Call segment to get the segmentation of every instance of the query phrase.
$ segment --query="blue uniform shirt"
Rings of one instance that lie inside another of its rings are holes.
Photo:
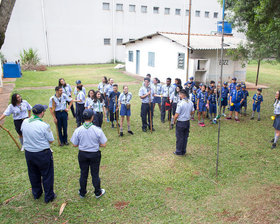
[[[214,93],[212,94],[210,94],[208,98],[210,104],[216,104],[216,94]]]
[[[105,92],[108,97],[109,97],[110,93],[113,92],[113,85],[109,84],[105,87]]]
[[[67,94],[62,94],[61,97],[57,98],[56,95],[52,96],[49,101],[49,108],[52,108],[52,100],[54,99],[56,106],[55,111],[58,111],[65,110],[67,105],[66,106],[66,102],[70,102],[73,100],[66,95]]]
[[[162,85],[159,83],[155,84],[152,84],[151,86],[153,90],[156,95],[161,95],[162,89]]]
[[[16,120],[23,119],[28,117],[28,110],[29,112],[32,108],[30,104],[25,100],[23,100],[20,105],[13,106],[11,103],[4,112],[5,117],[6,116],[11,116],[9,115],[13,114],[13,119]]]
[[[77,98],[78,92],[78,90],[76,86],[74,90],[74,94]],[[82,87],[82,90],[85,95],[86,95],[86,91],[85,87]]]
[[[110,102],[109,107],[111,110],[116,108],[116,105],[118,104],[118,100],[120,95],[120,92],[115,93],[114,91],[110,93],[109,98]],[[117,102],[116,101],[116,95],[117,97]]]
[[[180,100],[179,94],[178,92],[176,96],[175,93],[175,91],[171,94],[170,99],[173,103],[178,103]]]
[[[97,127],[94,125],[91,124],[93,123],[87,124],[85,122],[85,124],[81,126],[75,130],[71,139],[71,141],[74,145],[78,145],[79,149],[79,150],[87,152],[98,152],[99,150],[100,144],[105,144],[107,141],[107,139],[101,128]]]
[[[72,89],[70,85],[68,84],[65,85],[67,86],[62,86],[62,89],[63,93],[67,94],[66,95],[71,97]]]
[[[50,142],[54,141],[54,138],[51,130],[49,125],[41,120],[40,118],[33,116],[32,117],[24,120],[21,127],[21,130],[23,134],[23,146],[26,151],[31,152],[39,152],[44,150],[50,148]]]
[[[196,94],[192,93],[191,96],[191,100],[195,106],[196,102],[197,104],[197,92]]]
[[[228,87],[222,87],[221,96],[223,99],[227,99],[229,92],[229,91]]]
[[[262,101],[263,103],[263,96],[262,95],[254,94],[253,98],[255,106],[256,105],[260,105],[261,103]]]
[[[195,82],[191,81],[191,87],[193,88],[195,86]]]
[[[229,90],[231,94],[233,90],[236,90],[236,87],[237,83],[231,83],[229,86]]]
[[[142,86],[139,91],[139,95],[140,97],[146,95],[151,89],[151,93],[149,98],[149,96],[148,96],[143,99],[141,99],[142,103],[149,103],[150,101],[150,97],[151,99],[151,103],[152,102],[154,98],[153,94],[154,96],[154,92],[153,89],[149,88],[150,87],[146,88],[145,86]]]
[[[247,97],[249,96],[249,92],[246,90],[242,90],[243,94],[244,101],[242,102],[247,102]]]
[[[199,99],[199,103],[202,104],[200,103],[205,103],[206,105],[208,97],[208,93],[206,91],[202,92],[202,91],[198,94],[197,99]]]
[[[93,109],[93,100],[95,100],[89,97],[87,97],[85,103],[85,108],[91,107],[89,108]]]
[[[132,98],[132,93],[130,92],[129,91],[126,95],[123,91],[123,93],[121,93],[119,99],[120,103],[126,105],[126,104],[130,104],[130,102]]]
[[[179,115],[177,120],[180,121],[186,121],[190,120],[191,116],[191,112],[195,111],[194,110],[194,105],[192,101],[186,98],[184,99],[179,101],[177,105],[176,112]]]
[[[170,97],[173,92],[174,92],[175,88],[175,87],[171,85],[167,86],[168,85],[163,85],[162,88],[162,92],[160,93],[164,96],[162,97]]]
[[[199,87],[197,90],[197,96],[201,91],[201,89]]]
[[[243,98],[243,94],[242,90],[236,90],[236,89],[232,91],[231,94],[232,99],[231,100],[232,103],[240,103],[240,102]]]
[[[76,102],[79,104],[84,104],[85,102],[85,95],[83,91],[79,91],[79,92],[77,96],[77,100],[81,100],[81,102]]]

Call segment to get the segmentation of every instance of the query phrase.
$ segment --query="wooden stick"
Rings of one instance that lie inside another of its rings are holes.
[[[56,129],[56,131],[58,143],[59,146],[61,144],[59,136],[58,127],[57,123],[55,123]],[[52,101],[52,110],[55,116],[55,112],[56,104],[53,98]]]
[[[1,125],[0,126],[1,128],[7,132],[14,142],[15,143],[19,150],[21,150],[21,148],[16,140],[12,135],[9,130],[5,128]]]
[[[117,127],[118,135],[120,135],[120,131],[118,119],[118,113],[117,109],[118,101],[117,103],[118,98],[117,100],[117,94],[115,97],[116,110],[115,108],[116,119]]]
[[[151,95],[149,95],[149,104],[150,112],[149,110],[150,118],[150,123],[149,121],[150,125],[150,132],[152,133],[153,132],[152,127],[152,108],[151,99]]]

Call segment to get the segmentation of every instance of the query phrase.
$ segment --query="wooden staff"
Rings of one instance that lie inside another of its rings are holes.
[[[56,131],[58,143],[59,146],[61,144],[59,136],[58,127],[57,123],[55,123],[56,129]],[[56,104],[54,100],[54,97],[52,100],[52,110],[55,116],[55,112]]]
[[[151,98],[151,94],[149,94],[149,104],[150,112],[149,110],[150,118],[150,123],[149,121],[150,125],[150,132],[152,133],[153,132],[152,127],[152,111]]]
[[[21,150],[21,148],[16,140],[12,135],[9,130],[5,128],[1,125],[0,126],[1,128],[7,132],[14,142],[15,143],[19,150]]]
[[[115,113],[116,117],[117,129],[119,135],[120,135],[120,131],[119,126],[118,117],[117,104],[118,106],[117,102],[118,98],[117,100],[117,94],[115,97],[115,106],[116,104]]]
[[[170,106],[168,112],[168,117],[169,125],[169,129],[171,129],[171,111],[172,105],[171,105],[169,97],[168,96],[168,100],[167,98],[169,105],[170,103]]]

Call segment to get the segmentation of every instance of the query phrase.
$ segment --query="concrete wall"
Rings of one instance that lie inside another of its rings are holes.
[[[186,9],[188,9],[188,1],[182,0],[157,0],[153,1],[145,0],[65,0],[17,0],[7,30],[5,42],[1,50],[9,61],[19,59],[19,54],[22,49],[31,47],[38,50],[42,63],[47,64],[49,59],[50,65],[63,64],[104,63],[110,61],[115,55],[118,60],[124,61],[125,57],[125,50],[124,46],[116,45],[116,38],[122,38],[124,42],[159,31],[178,32],[187,32],[187,28],[188,16],[186,16]],[[208,34],[212,31],[216,31],[217,21],[221,19],[221,7],[216,0],[201,0],[192,2],[192,33],[204,33]],[[103,1],[110,3],[110,10],[103,10],[102,5]],[[136,4],[136,12],[129,12],[129,4]],[[111,45],[104,47],[104,38],[111,38]],[[147,13],[141,13],[141,5],[146,5],[148,9]],[[123,4],[123,11],[116,11],[116,4]],[[153,7],[159,7],[159,14],[153,14]],[[164,15],[164,8],[170,8],[170,15]],[[175,8],[181,9],[181,15],[175,15]],[[200,17],[195,16],[195,10],[200,10]],[[205,18],[205,10],[210,12],[209,18]],[[213,18],[214,12],[218,12],[218,18]],[[44,30],[43,11],[45,15],[45,28]],[[41,9],[44,4],[44,10]]]

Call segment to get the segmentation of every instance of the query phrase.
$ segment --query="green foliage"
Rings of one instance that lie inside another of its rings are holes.
[[[3,64],[6,59],[3,53],[0,51],[0,62]]]
[[[21,63],[23,65],[28,65],[37,66],[40,62],[40,58],[39,58],[37,50],[35,50],[31,48],[30,48],[27,50],[23,49],[23,52],[20,53]]]

